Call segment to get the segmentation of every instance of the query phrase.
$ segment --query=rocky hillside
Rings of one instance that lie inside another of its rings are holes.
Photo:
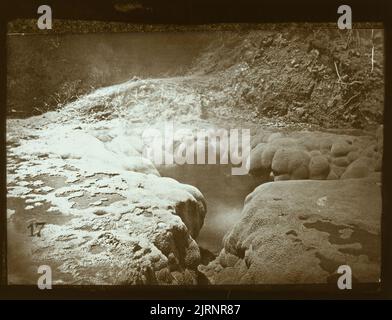
[[[197,56],[199,52],[210,40],[211,36],[205,33],[194,34],[175,32],[119,33],[59,34],[52,34],[42,35],[33,33],[32,29],[30,34],[25,35],[21,33],[12,34],[7,37],[7,75],[8,79],[7,106],[8,116],[16,117],[36,115],[59,108],[96,89],[127,81],[133,77],[145,78],[158,77],[170,77],[183,75],[184,71]]]

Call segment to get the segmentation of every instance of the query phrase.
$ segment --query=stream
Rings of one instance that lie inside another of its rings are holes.
[[[172,178],[182,183],[191,185],[199,189],[205,198],[207,205],[207,212],[203,226],[197,239],[196,240],[201,248],[206,249],[215,254],[219,253],[223,246],[222,241],[225,234],[240,220],[244,203],[246,196],[262,183],[267,181],[267,177],[256,177],[249,175],[235,176],[231,174],[231,165],[192,165],[186,164],[181,166],[168,166],[159,168],[160,175]]]

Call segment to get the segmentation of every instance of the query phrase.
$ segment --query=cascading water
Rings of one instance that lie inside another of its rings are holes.
[[[246,196],[253,191],[255,187],[266,181],[266,177],[256,177],[249,175],[231,175],[231,165],[214,165],[210,164],[202,165],[194,165],[187,164],[180,166],[161,167],[159,170],[161,175],[175,179],[180,182],[192,185],[196,187],[201,191],[205,198],[207,203],[207,214],[204,221],[204,224],[197,239],[199,246],[216,254],[221,250],[224,235],[239,221]]]

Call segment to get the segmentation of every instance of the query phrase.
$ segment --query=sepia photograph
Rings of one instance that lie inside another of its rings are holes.
[[[47,288],[64,285],[193,285],[282,285],[335,284],[337,289],[350,289],[358,283],[379,283],[381,278],[381,236],[384,100],[384,29],[381,23],[364,23],[353,28],[339,29],[336,23],[297,23],[209,24],[194,26],[152,26],[113,22],[52,19],[53,31],[38,31],[36,20],[18,19],[7,23],[7,69],[6,169],[7,207],[7,277],[9,285],[32,285]],[[118,10],[130,9],[119,5]]]

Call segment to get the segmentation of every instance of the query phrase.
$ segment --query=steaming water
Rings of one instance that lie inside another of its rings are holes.
[[[207,214],[204,221],[204,224],[197,239],[196,240],[201,247],[216,254],[223,248],[222,241],[224,236],[240,219],[245,198],[250,193],[259,185],[267,180],[266,178],[254,177],[250,175],[234,176],[231,173],[231,167],[228,165],[183,165],[174,167],[162,167],[159,169],[161,176],[171,177],[182,183],[190,184],[196,187],[201,191],[205,198],[207,203]]]

